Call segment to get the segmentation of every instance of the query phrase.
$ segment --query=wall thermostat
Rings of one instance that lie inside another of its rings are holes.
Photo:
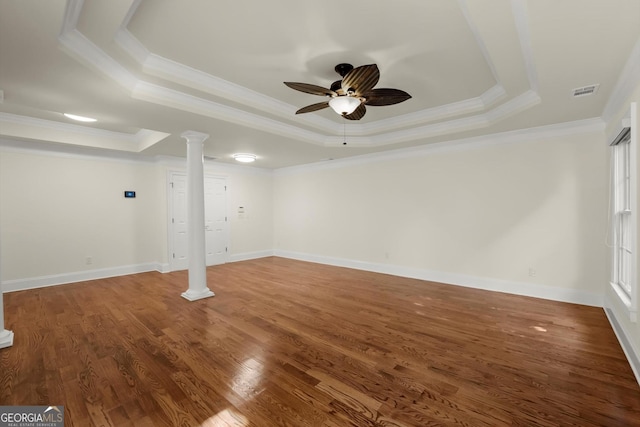
[[[127,198],[135,198],[136,196],[136,192],[134,191],[124,191],[124,197]]]

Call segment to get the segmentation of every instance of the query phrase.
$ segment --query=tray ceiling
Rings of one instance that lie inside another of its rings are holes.
[[[627,64],[640,62],[640,1],[628,0],[600,2],[537,0],[492,0],[490,9],[484,2],[446,0],[389,2],[371,0],[307,2],[284,0],[276,2],[232,2],[148,0],[101,1],[97,0],[23,0],[0,2],[0,89],[5,97],[0,106],[0,135],[5,137],[152,155],[185,156],[186,147],[179,135],[188,129],[208,133],[204,154],[229,163],[234,152],[249,151],[258,155],[257,167],[278,168],[495,133],[600,118],[616,96]],[[395,87],[409,92],[414,98],[399,105],[369,108],[366,116],[358,122],[345,121],[329,109],[297,116],[293,113],[302,106],[323,101],[320,97],[290,90],[282,81],[300,81],[327,87],[339,77],[332,69],[340,61],[360,65],[376,63],[382,72],[378,87]],[[98,118],[97,123],[80,125],[62,117],[63,111]],[[595,95],[573,98],[572,89],[599,83]]]

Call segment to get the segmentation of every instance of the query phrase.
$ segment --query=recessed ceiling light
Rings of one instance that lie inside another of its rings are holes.
[[[63,113],[64,116],[70,119],[83,122],[95,122],[98,120],[93,118],[76,115],[67,113]]]
[[[247,163],[253,162],[256,160],[257,156],[253,154],[245,153],[236,153],[238,154],[233,154],[232,156],[235,160],[240,162]]]

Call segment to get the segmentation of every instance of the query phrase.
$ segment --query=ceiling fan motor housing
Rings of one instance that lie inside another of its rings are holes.
[[[346,63],[341,63],[337,65],[336,65],[334,69],[341,77],[343,77],[350,71],[354,68],[352,64]]]

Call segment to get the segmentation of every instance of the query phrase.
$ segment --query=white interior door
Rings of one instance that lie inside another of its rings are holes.
[[[188,268],[188,249],[187,218],[187,182],[186,175],[182,174],[171,174],[169,187],[171,204],[169,213],[171,230],[170,237],[170,262],[172,271],[183,270]]]
[[[228,234],[226,184],[226,179],[221,177],[205,176],[204,180],[205,212],[205,248],[207,266],[225,263],[227,258]],[[187,176],[182,173],[171,173],[169,180],[170,205],[169,210],[170,235],[169,242],[171,271],[188,269],[188,237],[187,230],[188,226],[187,207]]]
[[[223,178],[211,177],[205,177],[205,230],[206,252],[206,265],[214,265],[226,263],[227,253],[227,236],[226,191],[226,180]]]

